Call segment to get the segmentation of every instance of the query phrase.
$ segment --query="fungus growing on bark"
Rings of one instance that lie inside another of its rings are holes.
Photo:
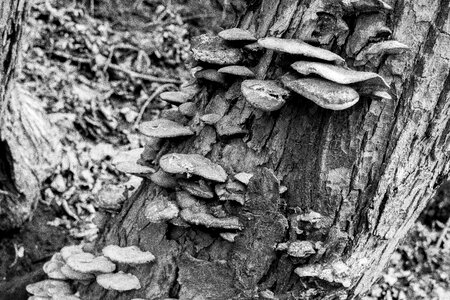
[[[164,222],[176,218],[179,214],[179,210],[176,204],[168,199],[168,198],[164,196],[160,196],[153,200],[148,203],[144,210],[144,214],[147,220],[152,223],[157,223]]]
[[[280,86],[274,81],[264,80],[244,80],[241,84],[241,91],[248,102],[253,106],[264,111],[275,111],[281,108],[285,103],[285,98],[289,95],[289,91],[288,91]]]
[[[241,50],[236,48],[232,48],[226,45],[225,41],[221,37],[204,34],[199,36],[194,37],[191,42],[191,49],[195,60],[204,62],[212,64],[223,65],[229,65],[236,64],[243,60],[243,56]]]
[[[302,258],[310,256],[316,253],[313,243],[308,241],[295,241],[293,242],[281,243],[277,245],[277,250],[287,250],[288,255],[293,257]]]
[[[135,175],[136,176],[142,177],[146,177],[147,174],[151,174],[155,172],[153,168],[139,164],[136,162],[122,162],[115,165],[116,169],[121,172]]]
[[[141,288],[139,280],[136,276],[120,271],[118,273],[102,274],[97,276],[96,279],[97,283],[104,288],[109,290],[122,291],[136,290]]]
[[[188,101],[192,98],[192,96],[186,93],[178,91],[167,91],[169,92],[164,92],[160,94],[160,99],[167,102],[171,103],[180,104],[184,103]]]
[[[31,294],[35,296],[42,297],[51,297],[55,295],[68,295],[73,294],[70,285],[64,281],[56,280],[48,279],[50,280],[45,280],[30,284],[26,285],[26,291]]]
[[[246,185],[248,185],[250,180],[253,176],[253,174],[244,172],[242,172],[234,175],[234,178],[242,183]]]
[[[232,29],[227,29],[222,31],[218,33],[218,36],[225,40],[230,41],[232,41],[253,42],[257,40],[255,36],[249,31],[244,29],[238,28],[230,28]]]
[[[349,12],[354,13],[374,12],[378,12],[381,10],[392,10],[393,8],[385,2],[381,0],[340,0],[341,4],[342,4],[344,9]]]
[[[183,115],[189,117],[194,117],[197,111],[197,105],[196,107],[195,103],[189,102],[181,104],[178,108],[179,112]]]
[[[158,170],[158,171],[150,175],[149,178],[152,182],[159,186],[166,188],[170,188],[172,189],[178,186],[176,179],[171,175],[161,169]]]
[[[82,281],[94,279],[95,276],[94,275],[89,273],[85,273],[79,272],[74,270],[66,264],[61,267],[61,273],[68,279]]]
[[[109,259],[114,262],[126,264],[143,264],[148,263],[155,260],[155,256],[151,252],[147,251],[142,251],[136,246],[121,247],[117,245],[108,245],[102,249],[103,255]]]
[[[173,174],[180,174],[195,175],[214,181],[221,182],[225,182],[227,178],[227,175],[224,169],[219,165],[215,163],[201,155],[197,154],[191,154],[171,153],[162,156],[159,162],[160,167],[166,172]]]
[[[209,125],[212,125],[218,122],[221,118],[221,116],[217,114],[211,113],[213,114],[206,114],[200,117],[200,120]]]
[[[47,275],[50,279],[58,279],[63,280],[68,278],[61,272],[61,268],[66,264],[64,262],[51,259],[51,260],[46,262],[43,266],[43,270]]]
[[[323,265],[319,264],[315,264],[303,267],[299,267],[295,269],[295,273],[300,277],[314,277],[331,283],[335,283],[340,284],[344,287],[350,287],[351,283],[351,279],[349,275],[349,268],[343,261],[337,261],[330,264]]]
[[[219,74],[220,73],[238,76],[245,77],[254,77],[256,76],[255,73],[248,68],[244,66],[232,65],[233,66],[228,66],[218,69]]]
[[[268,38],[259,39],[258,44],[267,49],[278,51],[295,55],[300,55],[304,56],[332,62],[339,64],[345,64],[345,60],[338,55],[328,50],[310,45],[300,40],[296,39],[285,39],[273,37],[266,37]]]
[[[235,239],[238,235],[238,233],[226,232],[221,232],[219,235],[225,240],[232,243],[233,241],[234,243]]]
[[[69,257],[75,254],[81,253],[85,253],[84,252],[82,248],[82,245],[68,245],[70,246],[65,246],[62,248],[61,248],[60,252],[62,259],[66,262]]]
[[[381,90],[385,89],[389,89],[389,85],[386,82],[381,76],[376,73],[370,72],[358,71],[338,66],[323,63],[315,62],[299,61],[292,64],[291,67],[299,73],[303,75],[308,75],[313,74],[318,75],[321,77],[340,84],[350,84],[357,83],[366,84],[372,86],[377,86]]]
[[[211,199],[214,197],[214,193],[210,186],[205,183],[204,180],[199,180],[198,182],[194,182],[189,180],[179,180],[178,183],[182,189],[194,196],[206,199]]]
[[[386,55],[393,55],[401,53],[410,49],[408,46],[400,42],[393,40],[383,41],[376,43],[371,44],[363,49],[359,52],[355,59],[354,66],[361,66],[369,64],[376,67],[380,65],[381,59]]]
[[[353,88],[323,79],[309,78],[301,78],[303,79],[289,80],[284,81],[285,86],[300,95],[312,101],[323,108],[335,110],[342,110],[350,107],[357,103],[359,99],[359,95]]]
[[[229,181],[225,184],[217,184],[215,187],[215,191],[221,201],[233,201],[237,202],[242,205],[244,205],[245,201],[245,196],[246,188],[242,183],[234,181]]]
[[[194,133],[190,128],[179,124],[179,123],[166,119],[157,119],[155,120],[141,123],[139,126],[139,131],[145,135],[152,137],[163,138],[170,138],[193,135]]]
[[[195,78],[199,79],[203,79],[208,81],[217,82],[215,83],[225,84],[226,82],[226,78],[224,74],[223,73],[219,73],[217,70],[213,69],[204,69],[206,70],[202,70],[195,73]]]
[[[108,273],[112,272],[116,269],[116,265],[110,261],[110,260],[103,256],[97,257],[90,253],[80,253],[70,256],[67,260],[67,265],[74,270],[83,273]]]

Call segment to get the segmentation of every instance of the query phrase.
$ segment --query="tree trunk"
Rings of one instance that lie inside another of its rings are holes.
[[[123,207],[120,213],[108,223],[98,246],[107,244],[134,245],[152,252],[157,258],[153,264],[120,268],[139,277],[143,289],[134,292],[118,293],[104,290],[94,283],[86,287],[83,292],[87,299],[130,299],[134,297],[157,299],[168,297],[183,299],[241,299],[264,298],[262,291],[270,290],[280,299],[356,299],[368,290],[388,262],[390,256],[449,171],[449,148],[450,84],[449,70],[450,62],[450,1],[394,0],[388,2],[394,9],[391,14],[378,13],[392,30],[392,37],[410,47],[408,53],[386,56],[379,64],[367,65],[363,69],[377,72],[387,80],[395,96],[393,100],[377,100],[364,97],[354,107],[341,111],[326,110],[299,96],[293,96],[280,111],[265,114],[251,107],[240,94],[240,81],[225,86],[204,88],[196,98],[200,115],[215,109],[222,110],[225,114],[215,126],[198,125],[198,134],[192,138],[166,142],[161,153],[199,153],[224,167],[229,178],[240,172],[254,173],[245,193],[245,205],[212,201],[213,206],[222,204],[228,215],[238,216],[244,227],[233,244],[221,238],[218,231],[196,226],[184,227],[175,222],[150,223],[143,214],[146,205],[163,197],[174,197],[174,192],[146,181]],[[249,5],[238,0],[230,1],[235,10],[239,26],[256,32],[258,37],[273,36],[302,39],[317,43],[347,58],[347,63],[352,67],[353,58],[346,54],[347,43],[356,43],[350,36],[356,31],[355,26],[366,14],[343,10],[338,1],[318,0],[303,1],[281,0],[252,1]],[[285,62],[288,58],[266,51],[257,67],[259,77],[276,78],[288,70]],[[315,254],[305,258],[293,258],[284,251],[275,249],[278,243],[310,240],[315,246]],[[299,216],[313,211],[321,215],[319,223],[302,222]],[[279,196],[280,183],[287,187],[287,192]],[[224,129],[240,134],[227,136]]]

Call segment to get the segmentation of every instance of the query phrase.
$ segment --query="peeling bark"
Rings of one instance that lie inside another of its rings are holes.
[[[106,244],[135,245],[156,255],[156,264],[125,269],[140,278],[143,287],[140,291],[118,294],[101,290],[94,283],[82,290],[87,298],[126,299],[137,297],[156,299],[171,297],[182,299],[255,299],[263,291],[270,290],[280,299],[355,299],[365,293],[377,278],[400,240],[406,233],[449,171],[450,61],[450,1],[387,0],[394,9],[393,14],[386,15],[386,23],[392,31],[392,38],[410,46],[411,50],[404,54],[385,57],[379,66],[369,66],[363,69],[379,73],[387,80],[395,97],[391,100],[377,100],[364,97],[352,108],[341,111],[325,110],[299,96],[293,96],[279,112],[263,113],[251,107],[241,96],[239,82],[203,90],[195,99],[201,114],[213,112],[224,116],[214,127],[198,125],[198,135],[181,142],[169,142],[163,153],[199,153],[224,167],[229,177],[240,172],[254,173],[246,192],[245,205],[226,203],[223,208],[229,215],[238,216],[244,226],[233,244],[223,240],[217,231],[199,227],[187,227],[166,223],[154,224],[147,221],[143,214],[145,206],[163,193],[173,194],[146,181],[105,229],[98,246]],[[339,1],[320,0],[302,1],[278,0],[265,0],[252,2],[240,17],[239,26],[254,31],[260,37],[271,35],[304,39],[344,56],[349,33],[354,25],[347,21],[357,14],[350,9],[342,7]],[[267,51],[258,64],[258,77],[277,78],[286,71],[290,58]],[[316,254],[303,258],[291,257],[285,252],[275,250],[278,243],[299,241],[311,241],[315,246]],[[280,197],[278,191],[280,182],[289,189]],[[350,67],[355,57],[346,57]],[[307,219],[313,211],[316,217],[313,221]]]

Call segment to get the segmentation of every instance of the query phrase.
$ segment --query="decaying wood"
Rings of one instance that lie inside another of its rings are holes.
[[[244,227],[232,243],[221,238],[218,231],[200,227],[186,227],[167,222],[150,223],[142,213],[147,204],[172,192],[145,182],[125,205],[119,215],[109,223],[99,244],[137,245],[140,249],[151,251],[156,257],[155,264],[134,268],[130,272],[139,277],[143,288],[137,291],[120,294],[103,290],[94,284],[82,289],[86,298],[127,299],[135,297],[154,299],[169,297],[184,299],[255,299],[262,291],[270,290],[280,299],[354,299],[367,291],[387,263],[391,254],[449,171],[450,63],[450,1],[387,1],[395,10],[388,16],[393,38],[409,46],[411,50],[405,54],[386,57],[379,66],[364,69],[382,75],[390,85],[395,99],[371,99],[364,96],[354,107],[341,111],[325,110],[298,96],[291,97],[280,111],[264,114],[249,105],[240,93],[240,82],[236,81],[228,87],[217,85],[200,93],[196,101],[202,116],[213,107],[220,108],[223,118],[213,126],[200,127],[197,136],[186,140],[170,142],[164,153],[199,153],[224,167],[230,179],[236,173],[245,172],[254,174],[248,185],[244,205],[228,203],[226,211],[239,218]],[[343,8],[338,1],[324,0],[302,1],[278,0],[263,0],[241,10],[240,26],[253,32],[259,37],[274,35],[319,43],[321,47],[343,55],[348,34],[343,17],[356,12]],[[286,62],[286,57],[268,51],[258,66],[258,74],[270,79],[278,77]],[[294,258],[276,248],[277,244],[297,240],[311,241],[315,246],[316,254],[303,258]],[[279,192],[280,182],[289,189],[280,197]],[[313,212],[319,217],[311,222],[307,216]],[[347,57],[347,62],[351,67],[353,57]]]

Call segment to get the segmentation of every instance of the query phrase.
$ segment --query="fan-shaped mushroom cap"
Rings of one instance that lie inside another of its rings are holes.
[[[253,176],[253,174],[244,172],[242,172],[234,175],[234,178],[242,183],[246,185],[248,185],[250,180]]]
[[[237,64],[244,58],[240,49],[232,48],[228,47],[222,38],[214,36],[203,34],[204,35],[197,36],[192,39],[191,46],[191,51],[192,49],[194,59],[200,61],[212,64],[224,65]]]
[[[392,97],[388,92],[384,91],[374,91],[372,94],[373,96],[384,99],[392,100]]]
[[[96,257],[92,254],[88,253],[78,253],[80,254],[75,254],[71,256],[67,259],[67,265],[74,270],[83,273],[108,273],[112,272],[116,269],[116,265],[110,261],[110,260],[103,256]]]
[[[244,185],[242,183],[235,181],[230,181],[225,184],[217,184],[215,187],[215,191],[221,201],[234,201],[239,203],[244,206],[245,200],[245,193],[246,189]]]
[[[148,203],[144,210],[144,214],[147,220],[152,223],[158,223],[167,221],[172,219],[178,217],[179,210],[176,204],[165,197],[161,196],[153,200]]]
[[[250,42],[255,41],[257,40],[255,36],[249,31],[244,29],[238,28],[231,28],[222,31],[218,33],[218,36],[225,40],[230,41],[246,41]]]
[[[200,117],[200,120],[207,124],[212,125],[218,122],[218,121],[223,117],[217,114],[211,113],[213,114],[206,114]]]
[[[34,283],[26,285],[26,291],[31,294],[35,296],[44,297],[51,297],[54,295],[68,295],[72,294],[72,290],[70,286],[67,282],[58,280],[45,280]]]
[[[223,73],[219,73],[217,70],[213,69],[204,69],[206,70],[202,70],[195,73],[195,77],[199,79],[202,79],[218,83],[222,84],[226,83],[226,78],[224,74]]]
[[[340,0],[345,10],[354,13],[378,12],[383,9],[386,10],[392,10],[393,8],[385,2],[381,0]]]
[[[97,276],[96,279],[97,283],[104,288],[110,290],[123,291],[127,291],[131,290],[140,289],[141,287],[139,280],[136,276],[120,271],[118,273],[102,274]]]
[[[68,278],[61,272],[61,268],[66,264],[64,262],[55,260],[51,259],[53,260],[48,261],[43,265],[43,269],[49,278],[54,279],[59,279],[63,280]]]
[[[264,111],[275,111],[281,108],[285,103],[285,98],[289,95],[289,91],[288,91],[280,86],[274,81],[264,80],[244,80],[241,84],[241,90],[246,100],[253,106]]]
[[[331,81],[342,84],[350,84],[359,82],[363,82],[373,86],[378,86],[382,89],[389,89],[389,86],[383,78],[379,75],[375,73],[371,72],[358,71],[338,66],[323,63],[302,61],[299,61],[292,64],[291,67],[299,73],[303,75],[315,74],[320,76]]]
[[[307,257],[316,253],[313,242],[308,241],[296,241],[292,242],[279,244],[277,247],[277,250],[287,250],[288,255],[295,257],[302,258]]]
[[[74,245],[64,246],[60,251],[61,256],[64,261],[65,263],[69,257],[75,254],[84,253],[85,253],[82,248],[82,247],[81,243],[80,245]]]
[[[185,154],[171,153],[162,156],[159,162],[161,168],[165,171],[169,173],[176,174],[192,174],[214,181],[225,182],[227,178],[227,175],[224,169],[219,165],[206,158],[201,155],[197,154]]]
[[[169,92],[164,92],[160,94],[160,99],[170,103],[174,103],[179,104],[184,103],[188,101],[192,98],[191,95],[188,94],[183,92],[175,91],[167,91]]]
[[[361,66],[365,65],[369,63],[374,66],[379,66],[381,58],[385,55],[398,54],[403,52],[409,50],[408,46],[400,42],[393,40],[389,40],[371,44],[360,51],[356,57],[354,64],[356,66]]]
[[[155,172],[153,168],[146,166],[141,165],[136,162],[126,161],[128,162],[121,162],[117,164],[115,166],[118,171],[125,173],[132,174],[138,176],[142,176],[146,174],[151,174]]]
[[[189,180],[179,180],[178,182],[181,187],[189,193],[194,196],[207,199],[211,199],[215,196],[211,188],[202,180],[198,182],[194,182]]]
[[[90,280],[94,278],[95,277],[94,275],[89,273],[85,273],[79,272],[74,270],[66,264],[61,267],[61,273],[68,279],[76,280],[81,281]]]
[[[130,264],[144,264],[152,261],[156,258],[151,252],[147,251],[142,251],[136,246],[121,247],[117,245],[108,245],[102,249],[103,255],[108,258],[112,261],[119,263]]]
[[[113,165],[117,165],[118,163],[125,162],[135,162],[139,160],[145,148],[143,146],[142,148],[138,148],[126,151],[119,152],[115,157],[113,157],[111,162]]]
[[[237,217],[233,217],[217,218],[211,215],[204,213],[200,212],[196,212],[189,208],[182,210],[180,214],[181,218],[185,221],[191,224],[198,225],[202,225],[209,228],[220,228],[230,230],[242,230],[243,226],[242,225]]]
[[[320,264],[316,264],[310,265],[303,267],[299,267],[295,269],[295,273],[300,277],[315,277],[331,283],[336,283],[340,284],[345,287],[349,287],[351,284],[351,279],[348,273],[350,269],[341,261],[337,261],[330,264],[326,264],[324,265]]]
[[[139,127],[140,132],[148,136],[160,138],[168,138],[193,135],[194,133],[190,128],[179,124],[179,123],[170,120],[164,119],[157,119],[155,120],[141,123]]]
[[[308,78],[299,79],[290,81],[285,81],[285,86],[293,91],[314,102],[323,108],[335,110],[342,110],[350,107],[357,103],[359,99],[358,93],[353,89],[347,86],[335,83],[324,79]]]
[[[238,236],[238,233],[227,232],[223,232],[219,234],[223,239],[229,242],[234,242],[236,237]]]
[[[188,117],[194,117],[197,111],[197,105],[196,107],[195,103],[189,102],[181,104],[178,108],[179,112],[184,115]]]
[[[166,188],[174,188],[178,185],[176,179],[171,175],[164,171],[160,169],[158,171],[150,175],[149,178],[152,182],[159,186]]]
[[[294,39],[284,39],[272,37],[266,37],[268,38],[259,39],[258,44],[267,49],[283,52],[296,55],[300,55],[315,58],[322,60],[333,62],[340,64],[345,64],[345,60],[338,55],[328,50],[313,46],[306,43],[300,40]]]
[[[254,77],[256,76],[255,73],[248,68],[244,66],[232,65],[233,66],[228,66],[220,68],[218,71],[220,73],[233,75],[245,77]]]

